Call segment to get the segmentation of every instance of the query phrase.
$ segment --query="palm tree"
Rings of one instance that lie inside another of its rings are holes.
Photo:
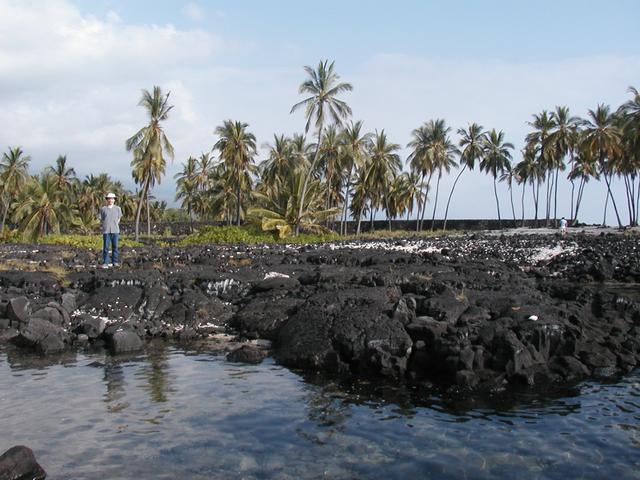
[[[640,93],[635,87],[630,86],[628,90],[634,98],[626,102],[618,108],[618,115],[622,125],[623,136],[625,180],[628,176],[630,178],[626,182],[630,207],[633,212],[632,226],[638,225],[638,214],[640,211],[640,177],[637,172],[640,170]],[[635,186],[634,181],[637,176],[639,180],[637,187]]]
[[[564,158],[568,153],[572,154],[570,162],[573,163],[573,158],[577,131],[579,122],[579,117],[570,116],[568,107],[562,107],[558,106],[552,114],[553,126],[548,138],[548,142],[552,150],[552,166],[555,170],[554,189],[554,227],[557,227],[557,201],[558,179],[559,170],[565,170]]]
[[[194,174],[193,176],[197,187],[201,190],[207,190],[210,186],[210,179],[214,161],[213,160],[210,155],[210,153],[202,153],[195,162],[194,167]]]
[[[196,176],[196,164],[197,160],[193,157],[189,157],[183,167],[182,171],[174,175],[176,182],[176,192],[175,199],[176,201],[182,199],[181,208],[186,208],[188,214],[191,233],[193,230],[193,213],[194,199],[198,192],[198,184]]]
[[[407,211],[407,220],[413,210],[415,199],[421,195],[421,191],[419,185],[419,175],[415,172],[403,172],[395,178],[388,193],[389,199],[389,211],[390,218],[395,219],[402,216]]]
[[[341,224],[341,234],[347,235],[347,215],[348,209],[354,170],[357,171],[363,167],[365,163],[367,150],[371,141],[372,133],[362,133],[363,121],[358,121],[354,123],[352,122],[343,129],[341,135],[344,148],[344,154],[342,157],[342,168],[345,172],[345,189],[343,211],[342,215],[343,223],[343,227]]]
[[[382,130],[379,134],[376,130],[374,141],[370,144],[369,161],[366,167],[366,176],[365,182],[369,188],[371,201],[372,210],[380,207],[383,201],[387,215],[389,230],[391,230],[391,223],[389,203],[389,195],[390,189],[395,177],[402,167],[402,165],[399,155],[395,152],[401,148],[398,144],[388,142],[385,132]],[[373,210],[371,218],[373,222]]]
[[[574,225],[577,220],[580,205],[582,200],[585,186],[591,177],[599,181],[599,174],[595,159],[586,148],[579,148],[571,172],[569,173],[569,177],[572,181],[579,180],[579,184],[578,189],[575,206],[571,220]]]
[[[553,149],[550,148],[548,139],[554,126],[554,122],[552,117],[545,109],[539,114],[535,114],[533,122],[527,122],[535,130],[526,136],[527,147],[526,148],[533,152],[538,153],[537,163],[539,164],[539,172],[543,175],[538,180],[538,192],[539,190],[539,182],[547,179],[547,174],[552,164],[552,159]],[[546,225],[548,225],[550,214],[550,184],[547,180],[546,185],[547,187]],[[537,207],[536,209],[536,223],[537,221]]]
[[[298,213],[301,218],[308,183],[318,161],[323,129],[328,116],[335,124],[340,125],[343,119],[352,114],[351,108],[343,101],[336,98],[339,94],[353,90],[350,83],[339,82],[340,77],[334,71],[334,61],[329,64],[327,60],[320,61],[316,70],[309,66],[303,67],[310,77],[299,86],[299,93],[310,95],[306,98],[292,106],[291,113],[304,106],[307,120],[304,133],[308,132],[312,119],[318,132],[315,152],[311,166],[303,183],[301,192]],[[295,234],[299,235],[300,227],[298,221],[295,227]]]
[[[56,161],[56,165],[47,167],[45,173],[53,176],[56,180],[56,187],[61,190],[67,189],[75,178],[76,174],[74,168],[67,168],[67,160],[66,156],[59,155]]]
[[[622,225],[615,200],[611,191],[611,185],[612,177],[615,173],[615,160],[621,155],[621,132],[616,123],[614,114],[611,114],[609,105],[599,104],[595,111],[589,109],[588,114],[590,119],[584,121],[584,131],[583,144],[586,149],[597,161],[600,172],[604,177],[607,188],[607,198],[611,198],[618,223],[620,229]],[[605,206],[605,216],[606,214],[606,204]]]
[[[511,204],[514,226],[516,225],[516,217],[513,199],[513,185],[514,179],[517,184],[519,181],[519,179],[517,171],[515,167],[509,169],[504,171],[499,179],[500,182],[504,182],[507,184],[510,196],[510,204]]]
[[[344,153],[339,132],[335,124],[327,126],[323,136],[320,148],[320,157],[318,165],[324,175],[325,182],[327,187],[325,207],[327,210],[341,201],[341,187],[342,183],[341,172],[341,158]]]
[[[525,227],[525,203],[524,201],[526,188],[526,184],[529,183],[532,185],[532,196],[534,201],[535,213],[535,218],[537,222],[538,204],[538,195],[539,189],[540,171],[539,166],[536,161],[534,149],[526,148],[522,151],[523,158],[514,168],[517,181],[522,184],[521,209],[522,215],[521,222],[521,226]]]
[[[274,134],[274,141],[273,145],[267,143],[262,146],[269,149],[268,158],[261,163],[259,167],[261,184],[261,189],[265,191],[273,190],[277,190],[284,180],[288,171],[293,168],[293,148],[291,140],[283,134],[279,135]]]
[[[504,131],[497,132],[494,128],[488,133],[484,150],[483,157],[480,164],[480,170],[488,173],[493,177],[494,193],[496,201],[499,224],[501,229],[501,220],[498,196],[497,193],[496,180],[499,175],[511,169],[510,161],[512,157],[510,151],[514,148],[513,144],[504,141]]]
[[[470,170],[474,170],[476,160],[477,161],[482,157],[484,144],[486,140],[486,133],[481,125],[473,123],[465,130],[461,128],[456,131],[461,137],[458,145],[463,148],[460,152],[460,163],[463,167],[457,175],[449,195],[444,217],[443,230],[446,230],[449,206],[455,188],[460,177],[468,166]]]
[[[0,232],[4,231],[7,215],[11,202],[16,196],[28,179],[28,166],[31,159],[30,156],[24,154],[23,150],[18,146],[13,148],[9,148],[7,152],[3,153],[0,163],[0,180],[2,187],[0,198],[3,205],[2,223],[0,228]]]
[[[431,140],[429,145],[428,152],[431,158],[432,168],[438,172],[438,174],[432,219],[431,230],[434,230],[435,217],[437,206],[439,190],[439,184],[442,177],[443,170],[449,173],[452,167],[458,167],[454,156],[458,154],[458,150],[454,144],[450,141],[449,134],[450,128],[446,127],[444,119],[438,119],[434,121],[430,120],[426,126]]]
[[[229,172],[231,172],[231,180],[235,188],[236,200],[236,224],[240,226],[242,200],[241,196],[242,192],[251,190],[251,181],[248,173],[252,170],[253,158],[256,152],[256,140],[255,135],[247,131],[248,124],[243,122],[227,120],[220,126],[216,128],[215,132],[220,138],[215,144],[213,148],[220,152],[220,156]]]
[[[56,177],[44,174],[39,177],[32,177],[25,190],[18,198],[15,213],[16,218],[21,224],[21,230],[33,240],[49,233],[60,233],[60,226],[62,222],[70,220],[71,214],[69,203],[63,200],[62,192],[56,188]]]
[[[432,175],[435,169],[433,158],[431,151],[431,142],[432,138],[426,123],[412,132],[412,139],[406,146],[413,149],[407,159],[407,162],[410,166],[411,171],[416,173],[421,176],[420,185],[424,185],[424,192],[422,196],[424,200],[419,217],[416,217],[416,231],[422,230],[427,196]],[[428,174],[428,179],[425,185],[424,179]]]
[[[339,210],[335,208],[325,209],[323,205],[324,201],[326,188],[319,179],[314,178],[308,184],[302,216],[298,212],[300,197],[305,178],[308,178],[308,173],[302,168],[295,168],[287,171],[280,189],[276,190],[271,189],[264,193],[254,191],[254,196],[259,204],[259,207],[249,209],[248,214],[254,217],[261,218],[262,229],[266,231],[276,231],[279,238],[284,238],[294,231],[296,225],[300,225],[303,230],[318,233],[327,233],[328,229],[320,224],[331,216],[336,214]]]
[[[166,120],[173,106],[168,104],[170,92],[163,94],[160,87],[154,85],[153,94],[146,90],[142,90],[142,97],[138,105],[143,107],[149,115],[149,124],[143,127],[135,134],[126,141],[126,150],[134,152],[134,158],[131,163],[134,170],[133,176],[137,183],[142,184],[135,222],[135,239],[139,239],[139,222],[144,198],[148,198],[149,190],[156,182],[160,183],[166,167],[165,155],[174,158],[173,148],[164,131],[161,122]],[[148,224],[148,234],[150,234],[150,228]]]

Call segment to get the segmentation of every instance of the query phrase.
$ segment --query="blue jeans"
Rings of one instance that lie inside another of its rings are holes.
[[[112,263],[118,263],[119,259],[118,241],[119,237],[119,233],[108,233],[103,235],[103,263],[107,265],[108,261],[109,248],[111,245],[112,255]]]

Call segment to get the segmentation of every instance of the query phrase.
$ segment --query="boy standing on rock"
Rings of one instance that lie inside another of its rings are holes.
[[[103,259],[102,268],[107,268],[111,266],[119,266],[119,257],[118,242],[120,230],[119,229],[119,222],[122,216],[122,212],[119,206],[115,205],[116,195],[110,191],[105,197],[107,204],[101,208],[100,215],[103,238]],[[108,264],[109,248],[111,244],[112,256],[112,262]]]

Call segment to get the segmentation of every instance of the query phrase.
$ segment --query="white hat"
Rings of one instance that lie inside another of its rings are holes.
[[[105,198],[107,199],[111,198],[115,199],[116,197],[116,195],[112,192],[110,192],[106,194]]]

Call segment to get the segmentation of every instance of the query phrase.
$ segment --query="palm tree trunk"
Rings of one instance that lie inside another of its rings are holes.
[[[636,214],[635,221],[634,225],[638,226],[638,216],[640,213],[640,174],[638,177],[638,186],[636,192]]]
[[[603,219],[602,226],[605,227],[606,225],[606,218],[608,203],[610,194],[608,190],[607,193],[604,208]]]
[[[353,165],[351,165],[348,175],[347,179],[346,190],[345,194],[341,226],[340,232],[343,236],[347,234],[347,222],[348,212],[349,198],[351,183],[351,177],[353,169]]]
[[[427,198],[429,190],[431,178],[432,178],[433,171],[430,171],[426,186],[425,187],[425,191],[422,210],[421,218],[420,223],[420,231],[424,230],[423,229],[424,219],[424,215],[426,210]]]
[[[634,209],[633,200],[633,194],[632,194],[629,182],[629,178],[627,174],[623,176],[625,187],[625,191],[629,216],[629,224],[633,227],[633,207]]]
[[[538,203],[540,199],[540,180],[539,177],[536,181],[536,185],[534,189],[533,190],[533,200],[535,208],[535,220],[536,228],[538,225]]]
[[[622,225],[615,200],[611,191],[610,185],[611,181],[609,179],[607,174],[605,173],[604,175],[606,184],[607,184],[608,193],[611,198],[613,206],[614,206],[614,212],[615,212],[619,228],[622,228]]]
[[[150,201],[149,190],[147,190],[146,201],[147,222],[147,235],[149,236],[151,235],[150,216]]]
[[[2,203],[3,201],[3,213],[2,222],[0,230],[0,232],[3,232],[5,227],[7,214],[8,214],[9,204],[9,199],[6,199],[3,194]]]
[[[305,176],[300,197],[300,202],[294,232],[297,237],[300,232],[300,222],[302,217],[306,192],[308,185],[309,180],[312,174],[316,164],[319,157],[319,150],[323,126],[324,125],[320,125],[318,132],[318,138],[315,151],[313,163],[310,166],[309,170]]]
[[[577,220],[579,209],[586,184],[585,177],[581,177],[581,178],[578,190],[578,194],[576,200],[576,204],[574,214],[574,216],[572,220],[572,225],[573,223],[574,225]]]
[[[374,208],[372,204],[371,203],[370,216],[370,231],[373,232],[374,230]]]
[[[494,193],[496,201],[498,218],[499,224],[499,229],[501,229],[502,228],[500,212],[499,206],[499,202],[497,192],[496,178],[494,176]]]
[[[526,226],[525,225],[525,205],[524,200],[525,198],[526,180],[522,182],[522,190],[521,203],[522,223],[522,227]]]
[[[416,214],[416,232],[418,232],[420,228],[420,214],[422,211],[423,204],[426,203],[426,193],[422,198],[422,204],[418,202]],[[423,172],[422,175],[420,185],[421,187],[424,183],[424,178],[425,176]],[[419,192],[422,192],[421,188]]]
[[[557,199],[558,183],[558,179],[559,167],[556,167],[555,173],[554,194],[554,228],[558,228],[557,221]]]
[[[388,222],[388,230],[390,231],[392,230],[391,219],[389,211],[389,208],[387,194],[385,191],[384,197],[385,201],[385,205],[386,215]]]
[[[434,207],[432,216],[431,231],[434,231],[435,217],[438,199],[439,185],[439,184],[441,177],[441,170],[439,170],[439,173],[437,181],[436,194],[434,203]]]
[[[516,217],[514,205],[513,200],[513,190],[511,186],[509,186],[510,197],[510,201],[512,209],[513,221],[513,225],[515,228],[516,224]]]
[[[546,184],[547,189],[546,194],[545,218],[545,226],[548,227],[550,222],[551,210],[551,197],[553,185],[553,176],[551,176],[550,180],[547,181]]]
[[[236,225],[240,227],[241,200],[241,195],[240,180],[238,177],[238,184],[236,190]]]
[[[574,207],[574,197],[575,183],[573,178],[571,174],[570,176],[571,190],[571,203],[570,207],[571,211],[570,218],[573,219]],[[570,152],[570,163],[571,167],[570,168],[570,172],[573,172],[574,164],[574,156],[573,149],[571,149]]]
[[[463,172],[466,170],[467,166],[466,162],[463,168],[456,177],[456,178],[453,185],[449,195],[445,211],[443,226],[443,231],[446,231],[447,222],[448,214],[449,207],[452,196],[458,181]]]
[[[139,239],[139,224],[142,208],[143,203],[148,185],[149,181],[149,177],[145,178],[145,179],[138,203],[136,214],[135,225],[135,240],[138,241]]]

